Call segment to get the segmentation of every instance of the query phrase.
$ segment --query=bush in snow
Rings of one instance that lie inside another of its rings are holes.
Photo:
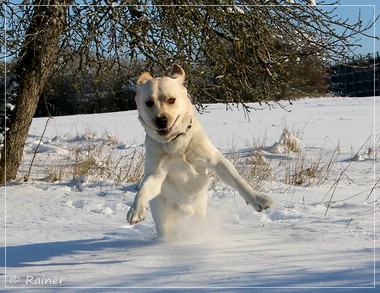
[[[300,144],[301,142],[299,138],[293,132],[285,128],[280,138],[279,142],[277,142],[273,145],[267,149],[268,152],[278,154],[294,153],[298,153],[301,151]]]

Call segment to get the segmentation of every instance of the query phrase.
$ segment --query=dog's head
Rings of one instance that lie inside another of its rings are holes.
[[[171,141],[187,131],[191,123],[194,112],[192,104],[187,94],[187,91],[184,85],[185,73],[183,69],[178,65],[174,63],[170,77],[161,77],[153,78],[149,73],[145,72],[141,74],[137,81],[137,87],[136,102],[140,120],[148,135],[155,140],[161,143],[166,143]]]

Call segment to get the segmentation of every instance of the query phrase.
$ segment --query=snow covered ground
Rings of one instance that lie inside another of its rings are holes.
[[[39,147],[39,139],[46,123],[46,118],[34,119],[24,151],[24,158],[19,180],[1,188],[0,195],[3,199],[0,212],[6,228],[0,249],[0,259],[4,267],[2,280],[2,289],[40,292],[45,289],[69,292],[103,292],[128,291],[151,292],[182,291],[198,292],[202,289],[211,288],[207,291],[235,292],[239,290],[262,292],[310,292],[359,292],[379,290],[379,277],[376,269],[380,262],[375,252],[379,232],[376,226],[380,210],[378,188],[371,192],[380,174],[375,168],[379,153],[379,131],[374,129],[376,115],[380,106],[380,98],[337,98],[303,99],[286,106],[290,111],[285,111],[277,106],[270,108],[252,104],[257,110],[251,112],[248,120],[242,109],[225,110],[225,105],[212,105],[199,117],[214,144],[239,164],[239,171],[249,167],[249,155],[260,149],[270,171],[261,188],[273,198],[274,206],[263,213],[257,213],[245,203],[236,192],[220,182],[214,182],[209,192],[208,227],[199,235],[199,228],[189,223],[182,227],[184,235],[176,242],[163,242],[156,239],[151,215],[143,222],[131,227],[124,218],[136,193],[136,184],[120,182],[109,177],[89,175],[72,179],[71,173],[76,164],[92,151],[99,158],[91,158],[100,171],[110,167],[106,161],[111,157],[117,162],[130,159],[133,152],[142,152],[144,133],[137,120],[137,111],[53,118],[49,123]],[[319,185],[305,175],[299,185],[287,185],[284,178],[294,175],[294,165],[301,164],[300,155],[277,147],[274,153],[272,146],[281,144],[280,138],[285,128],[298,137],[299,146],[306,165],[315,161],[321,167],[333,162],[325,181]],[[28,183],[21,183],[21,178],[27,173],[34,151],[38,147]]]

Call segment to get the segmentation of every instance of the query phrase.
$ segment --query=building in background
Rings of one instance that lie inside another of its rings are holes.
[[[363,97],[368,96],[380,96],[380,74],[379,70],[380,66],[380,59],[379,52],[377,52],[375,57],[371,54],[343,64],[335,64],[330,67],[330,91],[334,94],[338,96]]]

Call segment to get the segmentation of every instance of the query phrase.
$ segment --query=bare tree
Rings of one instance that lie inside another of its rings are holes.
[[[21,161],[24,143],[27,137],[30,125],[37,106],[40,95],[47,80],[53,68],[56,58],[56,53],[61,35],[65,27],[65,22],[67,6],[68,0],[42,0],[34,2],[34,12],[30,18],[29,23],[19,54],[14,70],[13,78],[10,82],[7,105],[8,111],[6,117],[5,130],[5,140],[0,159],[0,182],[4,182],[15,178]]]
[[[15,79],[9,86],[7,92],[6,124],[0,125],[6,138],[1,157],[0,182],[14,179],[21,159],[23,146],[42,89],[52,70],[60,70],[69,60],[78,59],[78,71],[93,69],[95,78],[101,78],[105,67],[123,68],[124,72],[138,64],[154,73],[161,74],[170,68],[173,62],[179,62],[188,72],[188,85],[194,103],[200,104],[206,100],[233,103],[242,103],[248,111],[247,101],[266,102],[282,98],[290,91],[300,91],[305,82],[294,77],[295,67],[290,65],[312,60],[316,64],[332,58],[338,59],[351,54],[358,45],[350,42],[355,36],[368,34],[376,19],[372,19],[365,27],[361,19],[353,23],[338,18],[333,9],[327,11],[310,4],[309,0],[296,0],[296,5],[289,5],[288,0],[225,0],[205,1],[139,0],[135,1],[85,0],[81,1],[55,0],[23,1],[23,5],[10,5],[18,1],[4,0],[2,14],[6,22],[6,38],[2,38],[4,56],[16,58]],[[340,34],[334,27],[345,28]],[[110,65],[109,59],[116,61]],[[129,77],[134,77],[131,70]]]

